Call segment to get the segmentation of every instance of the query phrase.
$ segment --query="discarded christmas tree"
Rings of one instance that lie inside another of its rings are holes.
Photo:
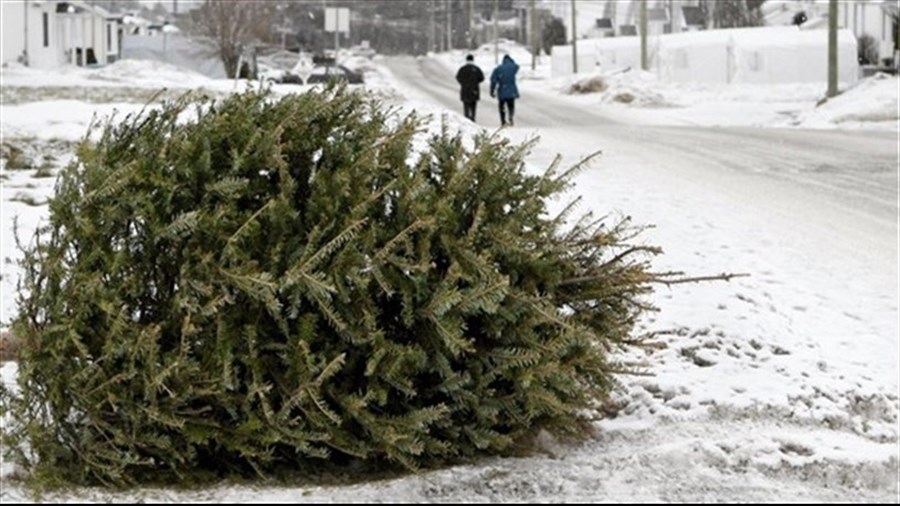
[[[567,187],[576,168],[558,174],[555,165],[542,176],[527,175],[523,160],[530,147],[481,135],[468,150],[463,139],[445,130],[416,145],[423,123],[416,116],[400,117],[369,96],[334,87],[275,100],[264,93],[245,93],[217,102],[191,96],[102,127],[99,140],[81,145],[76,161],[62,172],[50,205],[50,218],[27,249],[14,333],[21,339],[17,395],[6,395],[13,448],[33,476],[56,476],[66,482],[121,485],[164,480],[195,482],[226,475],[260,475],[322,463],[389,461],[411,469],[483,454],[505,454],[525,443],[541,428],[557,434],[582,435],[585,414],[605,400],[621,367],[609,354],[629,341],[651,279],[646,254],[656,250],[628,243],[635,232],[625,223],[604,224],[589,217],[568,222],[573,206],[558,216],[548,215],[547,203]]]

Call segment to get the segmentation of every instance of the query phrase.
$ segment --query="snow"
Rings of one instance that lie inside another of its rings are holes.
[[[692,31],[669,34],[651,35],[648,40],[648,65],[665,82],[749,83],[766,84],[805,82],[820,82],[827,73],[827,30],[803,30],[795,26],[767,26],[761,27]],[[600,37],[578,40],[579,69],[592,71],[598,66],[603,72],[625,67],[637,68],[641,66],[640,37]],[[852,31],[843,29],[838,31],[838,75],[840,81],[851,85],[858,80],[857,43]],[[572,47],[568,46],[554,46],[552,58],[553,76],[571,75]]]
[[[501,57],[508,53],[520,64],[520,92],[526,91],[530,94],[569,93],[574,84],[600,78],[608,85],[605,90],[570,97],[583,106],[607,112],[620,120],[641,124],[684,126],[714,126],[789,127],[827,129],[840,128],[900,132],[900,79],[882,74],[867,78],[844,90],[842,95],[821,106],[816,105],[825,96],[826,82],[770,85],[662,82],[654,73],[627,68],[550,78],[549,57],[541,56],[543,64],[531,70],[531,56],[526,49],[519,46],[499,53]],[[493,47],[485,45],[475,54],[475,61],[488,77],[494,66]],[[465,52],[455,51],[434,56],[448,71],[464,63]],[[541,81],[536,86],[528,87],[534,81]]]
[[[538,134],[541,140],[529,159],[531,170],[540,171],[559,152],[569,164],[600,147],[604,155],[578,177],[570,197],[585,196],[584,210],[632,216],[636,223],[656,224],[641,237],[666,251],[653,265],[694,274],[741,272],[751,274],[731,281],[659,287],[651,301],[661,310],[642,321],[639,331],[665,330],[658,348],[628,352],[622,358],[643,363],[653,376],[624,378],[614,398],[622,407],[617,416],[598,422],[596,437],[577,445],[542,438],[540,454],[522,458],[494,458],[417,475],[348,485],[222,486],[196,491],[150,489],[122,492],[82,489],[47,494],[40,501],[269,502],[497,502],[898,501],[900,350],[896,157],[886,174],[862,174],[858,180],[871,191],[833,200],[795,190],[802,182],[829,185],[852,176],[848,171],[811,177],[800,162],[779,178],[770,178],[786,148],[767,144],[778,133],[816,143],[827,166],[828,139],[858,139],[858,157],[875,160],[884,155],[882,138],[900,133],[897,77],[871,76],[819,106],[825,83],[770,86],[660,83],[653,74],[634,71],[550,78],[548,57],[532,71],[530,54],[522,47],[507,43],[499,55],[510,53],[519,63],[523,126],[498,132],[518,142]],[[209,79],[187,70],[151,62],[125,61],[96,70],[65,68],[55,72],[3,67],[0,135],[4,144],[18,145],[35,164],[57,168],[71,160],[71,149],[94,116],[139,111],[143,92],[162,87],[233,92],[235,81]],[[455,51],[413,60],[411,64],[446,77],[445,100],[399,71],[396,63],[379,57],[351,62],[366,72],[366,88],[405,110],[432,116],[432,132],[444,123],[468,136],[485,127],[462,118],[452,77],[467,53]],[[10,168],[4,158],[2,171],[0,327],[14,314],[17,251],[11,239],[14,219],[24,241],[45,217],[54,178],[40,178],[35,170]],[[685,157],[676,144],[690,135],[717,135],[702,128],[741,128],[749,153],[718,154],[715,146],[698,147],[696,158]],[[611,117],[620,122],[603,130],[557,123],[528,127],[539,115],[538,104],[566,104],[584,118],[595,117],[600,128]],[[29,501],[21,486],[8,479],[14,468],[6,461],[0,467],[2,502]],[[571,94],[572,84],[590,78],[603,79],[606,88],[595,93]],[[488,77],[495,63],[492,44],[472,52]],[[746,172],[727,166],[716,174],[702,168],[718,159],[753,168]],[[487,97],[478,112],[481,124],[497,123]],[[15,363],[0,366],[3,383],[14,385]],[[307,87],[275,86],[276,94],[300,91]],[[660,135],[648,150],[639,135]],[[627,103],[615,98],[627,93],[635,98]]]
[[[214,81],[194,71],[161,62],[142,60],[123,59],[109,65],[94,69],[67,65],[55,70],[46,70],[17,66],[2,69],[3,88],[22,86],[48,86],[52,87],[75,86],[85,87],[104,86],[131,86],[151,88],[175,87],[185,89],[211,85]]]

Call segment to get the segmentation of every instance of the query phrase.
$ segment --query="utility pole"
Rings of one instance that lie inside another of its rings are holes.
[[[577,35],[576,12],[576,0],[571,0],[571,13],[572,47],[572,51],[573,73],[578,74],[577,53]]]
[[[429,12],[429,34],[428,51],[433,52],[435,51],[436,34],[435,9],[434,0],[429,0],[428,6]]]
[[[828,37],[828,86],[826,96],[830,98],[838,95],[838,65],[837,42],[838,20],[837,22],[838,12],[838,5],[837,0],[829,0]]]
[[[499,55],[498,28],[499,6],[499,0],[494,0],[493,5],[493,27],[494,47],[495,65],[499,63]]]
[[[544,11],[540,9],[539,14],[539,18],[538,23],[539,27],[538,42],[538,46],[541,51],[544,47]]]
[[[640,5],[640,21],[641,51],[641,68],[645,71],[649,69],[648,48],[647,40],[648,32],[647,0],[641,0]]]
[[[474,25],[473,21],[474,7],[474,0],[468,0],[467,7],[468,5],[468,11],[467,15],[468,23],[468,49],[474,49]]]
[[[611,22],[613,31],[613,35],[619,35],[619,23],[618,19],[616,5],[617,7],[617,2],[612,2],[609,5]]]
[[[529,24],[529,44],[531,48],[532,56],[532,61],[531,66],[532,70],[536,70],[536,62],[538,49],[536,45],[536,29],[535,6],[535,0],[529,0],[528,22]]]
[[[447,32],[446,30],[447,49],[448,51],[453,49],[452,26],[452,0],[446,0],[446,18]]]
[[[26,66],[31,66],[29,59],[30,55],[29,52],[28,21],[28,13],[29,9],[27,5],[23,10],[24,20],[23,18],[24,36],[24,59],[23,64]]]

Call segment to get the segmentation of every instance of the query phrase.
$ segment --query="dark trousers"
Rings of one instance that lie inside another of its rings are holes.
[[[501,122],[502,125],[506,125],[507,123],[511,125],[514,123],[515,103],[515,99],[499,99],[499,110]],[[507,120],[507,112],[508,114],[508,123]]]
[[[463,102],[464,110],[464,116],[474,122],[475,121],[476,107],[477,103],[475,100],[471,102]]]

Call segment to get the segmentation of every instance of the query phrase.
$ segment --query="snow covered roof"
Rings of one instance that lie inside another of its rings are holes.
[[[107,10],[99,6],[90,4],[82,0],[67,0],[69,1],[57,2],[56,5],[56,13],[75,13],[80,14],[89,13],[107,19],[116,19],[117,17]]]
[[[133,14],[127,14],[122,17],[123,23],[129,25],[149,25],[152,23],[146,19]]]
[[[826,32],[822,30],[808,30],[793,26],[785,27],[766,27],[779,29],[778,33],[773,30],[772,35],[756,36],[743,30],[737,35],[735,40],[743,47],[780,46],[791,47],[814,46],[824,46],[827,42]],[[851,44],[855,47],[856,37],[850,29],[838,29],[838,45]]]

